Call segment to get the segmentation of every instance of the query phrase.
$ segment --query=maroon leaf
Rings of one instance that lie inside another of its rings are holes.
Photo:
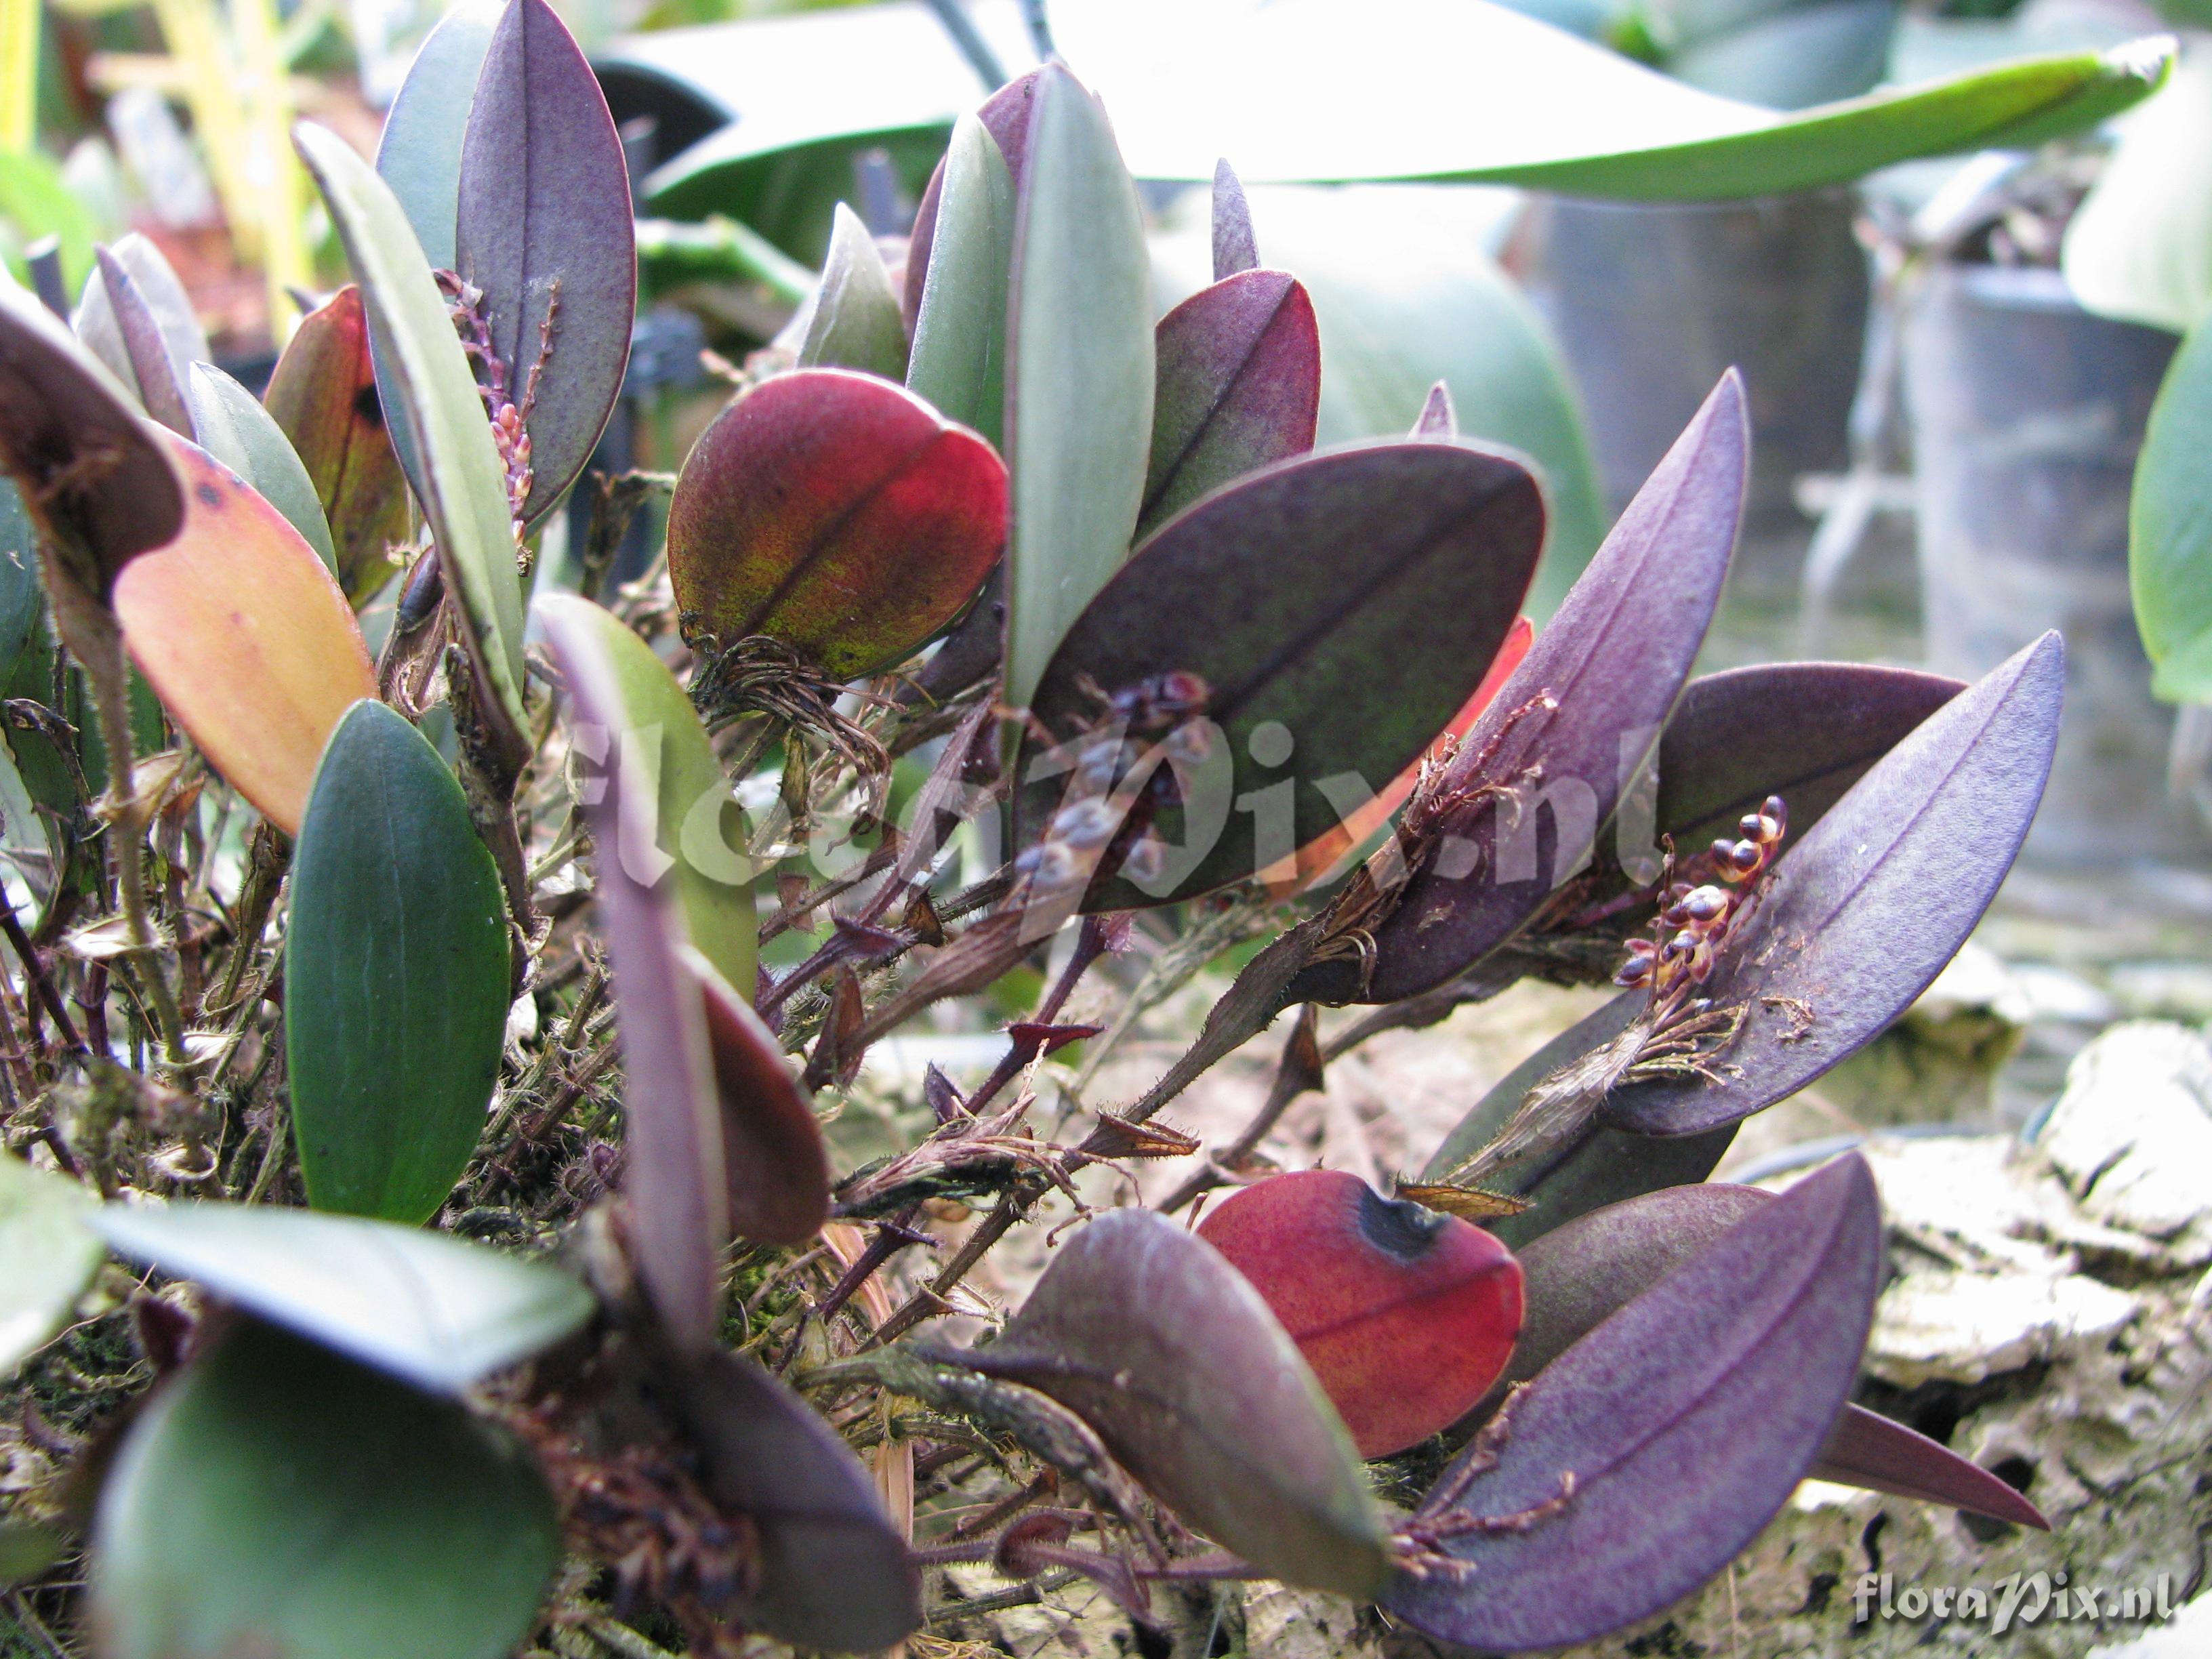
[[[183,367],[173,362],[160,325],[131,272],[106,246],[95,249],[99,274],[147,415],[180,436],[192,440],[196,434],[179,379]]]
[[[1349,1170],[1308,1170],[1264,1179],[1234,1193],[1208,1212],[1198,1232],[1255,1285],[1291,1337],[1346,1423],[1362,1456],[1372,1459],[1403,1451],[1448,1427],[1479,1401],[1506,1365],[1523,1318],[1522,1276],[1512,1256],[1495,1238],[1462,1219],[1437,1213],[1407,1200],[1386,1200]]]
[[[634,236],[627,163],[599,82],[568,29],[545,0],[510,0],[494,32],[468,119],[461,155],[455,242],[458,273],[480,289],[492,346],[505,366],[507,399],[524,413],[533,476],[523,516],[542,519],[585,465],[619,394],[628,359],[637,295]]]
[[[1024,167],[1030,108],[1042,70],[1030,71],[1001,88],[978,107],[977,115],[998,146],[1006,163],[1014,190],[1018,196]],[[926,186],[917,209],[909,240],[902,306],[909,334],[919,315],[937,218],[943,177],[941,160]]]
[[[1212,181],[1212,223],[1213,276],[1217,284],[1260,264],[1249,204],[1240,180],[1225,157],[1218,161]]]
[[[1157,371],[1152,448],[1137,533],[1142,537],[1207,492],[1243,474],[1312,448],[1320,395],[1320,342],[1312,303],[1304,287],[1282,271],[1247,270],[1205,289],[1170,311],[1156,326]]]
[[[1211,1246],[1156,1212],[1122,1210],[1098,1217],[1066,1244],[998,1341],[957,1356],[959,1364],[1036,1388],[1085,1419],[1134,1475],[1186,1520],[1272,1577],[1359,1597],[1373,1594],[1387,1573],[1384,1533],[1350,1438],[1304,1361],[1254,1287]]]
[[[703,956],[686,947],[684,957],[702,988],[708,1040],[720,1111],[722,1159],[727,1185],[729,1224],[733,1233],[773,1245],[799,1244],[812,1237],[830,1215],[830,1176],[825,1144],[807,1097],[782,1058],[781,1049],[757,1012],[723,981]]]
[[[720,1252],[729,1238],[729,1192],[705,1010],[695,971],[685,959],[685,936],[674,883],[644,880],[630,868],[635,850],[655,848],[651,780],[631,780],[611,746],[597,763],[580,747],[586,804],[598,852],[597,894],[608,945],[623,1056],[629,1243],[646,1293],[678,1351],[694,1355],[712,1350],[720,1323]],[[628,728],[619,690],[603,673],[602,657],[574,637],[563,613],[549,610],[541,618],[572,699],[572,720],[610,732]]]
[[[1527,1381],[1607,1318],[1733,1226],[1776,1200],[1772,1194],[1754,1188],[1714,1184],[1677,1187],[1599,1210],[1546,1235],[1522,1252],[1529,1313],[1504,1381]],[[1949,1506],[2014,1523],[2049,1529],[2042,1513],[2013,1486],[1926,1437],[1854,1405],[1846,1405],[1822,1446],[1809,1476]]]
[[[2051,1525],[2040,1510],[2006,1481],[1915,1431],[1855,1405],[1848,1405],[1838,1420],[1808,1473],[1810,1477],[1946,1506],[2007,1522],[2048,1531]]]
[[[1041,727],[1063,740],[1094,728],[1102,713],[1092,687],[1127,694],[1178,672],[1203,681],[1203,715],[1218,728],[1182,780],[1183,805],[1161,804],[1155,822],[1169,849],[1156,878],[1099,880],[1084,898],[1086,909],[1133,908],[1172,902],[1255,875],[1323,834],[1416,759],[1468,700],[1513,625],[1543,538],[1541,491],[1518,459],[1470,445],[1420,441],[1358,445],[1295,459],[1242,479],[1179,516],[1140,547],[1081,613],[1048,664],[1031,706]],[[1024,846],[1043,836],[1066,789],[1065,768],[1034,730],[1025,737],[1014,822]],[[1236,799],[1272,787],[1261,811],[1230,809]]]
[[[878,1652],[901,1641],[921,1624],[920,1583],[903,1538],[886,1513],[870,1474],[840,1435],[786,1386],[749,1359],[716,1352],[678,1369],[669,1382],[678,1409],[703,1459],[705,1487],[718,1506],[750,1519],[757,1536],[757,1580],[749,1594],[736,1595],[726,1613],[733,1621],[799,1647],[847,1653]]]
[[[1938,710],[1881,760],[1780,863],[1745,921],[1731,931],[1706,994],[1719,1010],[1741,1010],[1743,1022],[1721,1067],[1701,1075],[1634,1082],[1613,1091],[1607,1112],[1613,1126],[1655,1134],[1688,1134],[1734,1121],[1801,1089],[1878,1035],[1921,994],[1972,931],[2012,863],[2041,796],[2057,736],[2063,686],[2063,647],[2055,631],[2027,647]]]
[[[1745,487],[1748,436],[1741,380],[1729,373],[1634,499],[1517,671],[1462,747],[1442,786],[1446,792],[1492,790],[1449,815],[1394,909],[1375,929],[1374,971],[1364,988],[1348,963],[1310,974],[1298,994],[1320,1000],[1394,1001],[1441,983],[1496,947],[1527,921],[1609,817],[1634,763],[1655,739],[1705,635],[1732,553]],[[1500,815],[1520,829],[1501,846]]]
[[[76,339],[28,291],[0,283],[0,465],[19,486],[25,507],[71,563],[88,559],[90,568],[75,572],[80,584],[95,596],[104,596],[117,573],[132,557],[173,540],[183,526],[185,504],[179,479],[154,428],[127,404],[118,387]]]
[[[740,398],[706,429],[685,462],[669,513],[668,551],[672,584],[687,623],[725,647],[763,634],[797,648],[841,680],[895,665],[956,617],[994,564],[1006,540],[1006,470],[990,446],[900,387],[872,375],[817,368],[779,374]]]
[[[1411,1528],[1462,1565],[1399,1575],[1381,1601],[1387,1613],[1433,1638],[1486,1650],[1514,1650],[1583,1643],[1673,1603],[1732,1560],[1778,1510],[1810,1466],[1856,1378],[1880,1276],[1881,1227],[1874,1186],[1863,1161],[1852,1156],[1827,1167],[1730,1230],[1568,1349],[1511,1402],[1504,1430],[1479,1439],[1445,1474]]]

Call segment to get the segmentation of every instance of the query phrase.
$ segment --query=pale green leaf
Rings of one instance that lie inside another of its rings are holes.
[[[507,723],[524,732],[523,611],[506,476],[468,360],[420,246],[392,191],[345,142],[326,128],[304,123],[295,129],[295,143],[330,208],[368,307],[373,337],[384,352],[398,396],[386,400],[387,416],[423,461],[416,484],[449,580],[454,583],[468,620],[472,656]]]
[[[1126,557],[1141,502],[1153,422],[1154,337],[1148,296],[1149,270],[1137,197],[1102,106],[1064,68],[1045,70],[1036,94],[1016,228],[1009,301],[1006,443],[1012,489],[1006,691],[1010,704],[1024,705],[1068,626]]]
[[[937,219],[915,333],[906,384],[949,418],[969,425],[994,443],[1000,441],[1003,425],[1007,284],[1011,259],[1015,202],[1012,182],[1003,155],[981,121],[970,112],[956,124],[945,161]]]

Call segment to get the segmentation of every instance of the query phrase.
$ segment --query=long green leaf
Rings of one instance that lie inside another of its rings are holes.
[[[56,1334],[96,1270],[104,1253],[100,1239],[85,1224],[92,1207],[87,1194],[72,1182],[33,1168],[13,1157],[0,1153],[0,1378],[11,1374],[21,1360]]]
[[[296,529],[329,568],[337,574],[337,554],[313,481],[283,429],[257,399],[232,377],[210,363],[191,364],[185,391],[197,439],[204,449],[246,480]]]
[[[1154,350],[1146,256],[1136,193],[1101,105],[1065,70],[1054,65],[1042,72],[1033,110],[1016,229],[1009,304],[1006,443],[1012,480],[1006,696],[1012,704],[1024,704],[1068,626],[1125,558],[1141,503],[1153,421]]]
[[[413,1224],[433,1217],[468,1166],[498,1074],[508,999],[509,951],[501,889],[492,858],[474,830],[460,787],[434,747],[400,715],[379,702],[355,702],[331,737],[314,778],[295,856],[285,963],[286,1041],[295,1133],[310,1201],[316,1207]]]
[[[92,1610],[107,1659],[187,1659],[187,1656],[284,1656],[284,1659],[501,1659],[526,1634],[558,1559],[559,1528],[544,1480],[519,1445],[451,1401],[434,1399],[283,1333],[252,1323],[232,1330],[156,1397],[135,1423],[103,1489],[94,1530]]]
[[[223,1300],[430,1392],[458,1395],[478,1380],[552,1344],[586,1322],[596,1305],[588,1290],[568,1273],[442,1234],[365,1218],[222,1203],[191,1202],[161,1206],[109,1205],[92,1213],[88,1223],[118,1254],[199,1283]]]
[[[2137,624],[2154,668],[2153,691],[2169,702],[2212,702],[2212,472],[2205,460],[2212,453],[2212,319],[2195,326],[2173,360],[2153,408],[2135,475],[2130,514],[2130,577]]]
[[[672,860],[689,942],[704,955],[728,985],[748,997],[756,981],[757,915],[742,832],[732,829],[730,786],[699,716],[672,674],[644,641],[609,611],[573,595],[547,595],[536,603],[550,629],[558,623],[564,651],[595,647],[589,670],[605,699],[616,702],[628,718],[624,731],[600,734],[610,746],[609,763],[638,766],[658,780],[653,810],[656,857]],[[618,849],[627,858],[644,849]]]
[[[449,580],[453,580],[467,617],[471,658],[514,731],[524,730],[523,613],[506,477],[469,362],[417,240],[392,191],[343,139],[325,128],[303,123],[295,131],[296,146],[331,210],[368,309],[372,334],[386,354],[397,394],[386,405],[392,432],[402,434],[423,462],[416,483]]]
[[[907,376],[907,386],[951,419],[969,425],[996,445],[1003,429],[1006,303],[1015,202],[1012,181],[1003,155],[981,120],[970,113],[956,125],[948,151]]]
[[[1481,0],[1376,0],[1350,28],[1334,0],[1300,0],[1194,19],[1170,0],[1062,0],[1052,17],[1060,50],[1109,100],[1133,172],[1146,179],[1209,179],[1224,134],[1234,134],[1237,169],[1246,183],[1442,179],[1520,184],[1574,194],[1656,200],[1738,198],[1838,183],[1912,157],[2032,143],[2091,128],[2154,90],[2172,59],[2170,40],[2139,41],[2109,52],[2070,52],[2033,58],[1787,114],[1705,93],[1561,31]],[[763,170],[791,152],[945,130],[974,94],[953,59],[933,76],[912,62],[868,104],[813,98],[811,86],[744,88],[744,116],[664,167],[651,180],[656,210],[681,216],[711,210],[758,191]],[[712,51],[697,40],[629,43],[619,58],[683,79],[739,72],[758,36],[735,24]]]

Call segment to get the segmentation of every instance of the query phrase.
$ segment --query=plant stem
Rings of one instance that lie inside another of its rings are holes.
[[[110,838],[117,867],[118,892],[133,957],[138,960],[170,1065],[181,1070],[188,1062],[177,1002],[158,951],[148,910],[143,850],[144,817],[136,794],[133,742],[129,705],[129,678],[118,634],[111,634],[97,661],[86,658],[84,665],[92,682],[109,762],[109,792],[114,802]]]
[[[27,980],[70,1049],[82,1054],[89,1052],[30,939],[22,929],[11,902],[0,893],[0,930],[4,930],[10,945],[22,963]]]

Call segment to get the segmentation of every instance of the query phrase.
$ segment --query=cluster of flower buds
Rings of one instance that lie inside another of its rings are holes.
[[[1786,806],[1780,796],[1769,796],[1759,811],[1741,819],[1741,838],[1722,838],[1714,842],[1709,855],[1723,884],[1676,882],[1668,888],[1654,937],[1638,937],[1628,941],[1628,958],[1613,978],[1623,988],[1650,984],[1655,999],[1705,982],[1711,978],[1731,923],[1741,912],[1751,884],[1767,868],[1778,850],[1788,825]]]
[[[1156,879],[1165,868],[1166,845],[1148,823],[1152,811],[1180,802],[1177,771],[1197,766],[1212,754],[1214,730],[1203,717],[1212,694],[1205,678],[1183,670],[1146,678],[1110,694],[1087,685],[1101,712],[1074,741],[1072,795],[1055,813],[1041,840],[1016,858],[1013,870],[1041,890],[1054,890],[1087,880],[1101,866],[1140,884]],[[1134,800],[1115,793],[1117,787],[1149,761],[1140,797]]]

